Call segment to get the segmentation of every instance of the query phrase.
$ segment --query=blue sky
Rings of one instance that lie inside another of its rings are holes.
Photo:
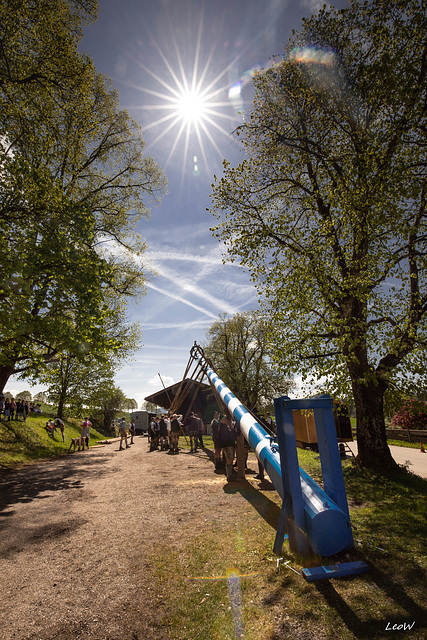
[[[220,175],[223,157],[235,165],[241,158],[241,152],[231,134],[241,120],[240,112],[251,108],[253,70],[267,65],[272,55],[280,54],[293,28],[299,29],[302,17],[315,12],[324,3],[313,0],[166,0],[101,0],[97,23],[86,28],[80,48],[93,58],[96,68],[110,77],[119,92],[121,105],[140,123],[147,151],[165,171],[169,182],[168,194],[158,207],[153,207],[150,221],[142,221],[137,230],[149,245],[145,258],[158,274],[148,282],[146,295],[140,304],[129,308],[131,319],[139,321],[143,331],[143,346],[123,368],[117,371],[116,380],[127,396],[135,398],[140,406],[144,397],[161,388],[160,373],[166,386],[182,378],[193,341],[203,342],[208,328],[222,313],[233,313],[257,307],[256,293],[247,273],[235,265],[222,263],[223,248],[208,229],[216,221],[208,212],[213,174]],[[28,383],[10,379],[7,389],[15,393],[29,387]]]

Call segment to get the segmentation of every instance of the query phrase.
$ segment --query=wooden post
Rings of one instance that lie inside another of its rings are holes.
[[[244,434],[240,434],[237,439],[236,444],[237,469],[237,475],[240,479],[245,477],[245,439],[243,435]]]

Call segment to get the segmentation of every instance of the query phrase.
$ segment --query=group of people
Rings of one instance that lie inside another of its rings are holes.
[[[190,439],[190,452],[197,452],[199,448],[204,449],[203,437],[204,429],[202,418],[193,411],[184,420],[182,415],[175,414],[169,415],[153,416],[149,423],[148,434],[150,451],[161,450],[173,454],[179,454],[179,440],[181,435]],[[237,423],[228,415],[222,414],[217,410],[214,414],[210,425],[214,447],[214,457],[215,471],[221,473],[225,472],[227,482],[233,482],[238,478],[235,470],[236,464],[236,443],[240,433],[240,429]],[[120,449],[129,448],[126,421],[124,416],[118,424],[118,433],[120,437]],[[256,416],[273,434],[275,425],[268,412],[267,416]],[[132,445],[135,432],[135,424],[132,419],[129,426],[129,431]],[[255,478],[264,480],[264,470],[260,462],[258,468],[258,473]],[[245,457],[245,468],[247,468],[248,446],[245,439],[244,447]],[[116,425],[113,421],[112,428],[113,437],[116,435]]]
[[[122,417],[118,424],[118,432],[120,436],[120,445],[119,450],[123,450],[126,448],[130,448],[130,445],[134,444],[134,438],[136,431],[135,421],[131,419],[128,430],[126,422],[126,418]],[[63,442],[65,441],[65,423],[59,418],[49,420],[46,424],[46,430],[53,436],[55,431],[58,429],[61,433]],[[89,448],[90,432],[92,425],[88,417],[85,417],[80,426],[81,430],[80,437],[85,440],[86,448]],[[116,424],[114,420],[111,426],[112,434],[115,438],[116,434]],[[128,437],[130,437],[130,444],[128,444]]]
[[[24,399],[18,398],[16,400],[13,398],[9,398],[8,396],[0,395],[0,420],[3,415],[3,420],[8,421],[14,420],[21,421],[25,422],[28,415],[30,411],[30,403]]]
[[[234,467],[233,463],[235,456],[237,439],[240,434],[240,429],[236,422],[232,420],[230,416],[225,414],[221,415],[219,411],[215,411],[211,424],[212,436],[214,447],[214,457],[215,471],[220,471],[225,465],[225,474],[228,482],[234,482],[237,476]],[[247,460],[248,450],[245,442],[245,467]]]
[[[148,431],[150,451],[165,450],[172,454],[179,454],[179,439],[181,435],[189,438],[190,444],[190,452],[197,452],[199,448],[204,449],[203,436],[203,421],[195,412],[191,412],[184,421],[182,415],[173,414],[169,418],[166,414],[151,419]],[[236,480],[236,474],[233,464],[235,456],[236,442],[240,432],[238,425],[227,415],[221,415],[219,411],[216,411],[210,424],[214,446],[215,472],[222,472],[224,468],[228,483]]]
[[[195,412],[191,412],[184,422],[182,415],[174,414],[169,417],[166,415],[156,416],[151,419],[148,431],[150,451],[159,449],[168,451],[171,454],[179,454],[179,441],[180,435],[189,436],[190,442],[191,452],[197,452],[199,447],[204,449],[203,436],[203,421]]]

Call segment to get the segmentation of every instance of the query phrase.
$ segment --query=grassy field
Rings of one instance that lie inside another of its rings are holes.
[[[62,442],[62,437],[59,430],[55,431],[54,436],[49,435],[45,427],[47,421],[56,415],[50,407],[44,405],[42,414],[30,413],[25,422],[15,421],[0,421],[0,468],[12,468],[20,464],[32,462],[42,459],[56,457],[67,453],[72,438],[80,437],[80,420],[72,419],[64,420],[65,426],[65,442]],[[95,444],[96,440],[104,439],[106,436],[91,428],[90,444]]]
[[[285,543],[280,564],[272,552],[281,501],[275,491],[259,489],[246,482],[242,487],[231,486],[227,491],[240,491],[254,508],[237,515],[234,523],[225,527],[223,522],[213,521],[188,535],[187,543],[168,548],[162,543],[153,546],[151,560],[157,574],[160,602],[164,608],[164,626],[169,629],[170,637],[178,640],[233,640],[240,637],[246,640],[308,640],[369,638],[378,639],[388,637],[422,640],[426,637],[426,575],[425,542],[427,530],[426,481],[407,472],[391,477],[361,472],[349,460],[343,466],[354,531],[355,549],[333,558],[298,558]],[[368,574],[336,580],[307,583],[301,575],[302,567],[363,559],[371,568]],[[300,465],[321,483],[320,463],[314,452],[299,451]],[[251,467],[256,468],[252,454]]]

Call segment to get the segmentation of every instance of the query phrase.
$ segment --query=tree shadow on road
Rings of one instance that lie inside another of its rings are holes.
[[[9,471],[0,477],[0,518],[6,518],[14,513],[8,510],[13,505],[20,503],[29,503],[36,499],[46,499],[52,492],[81,489],[86,481],[92,477],[106,472],[105,463],[111,458],[112,454],[93,452],[84,452],[80,455],[74,455],[63,459],[30,465],[17,470]],[[84,473],[84,480],[81,478]]]

